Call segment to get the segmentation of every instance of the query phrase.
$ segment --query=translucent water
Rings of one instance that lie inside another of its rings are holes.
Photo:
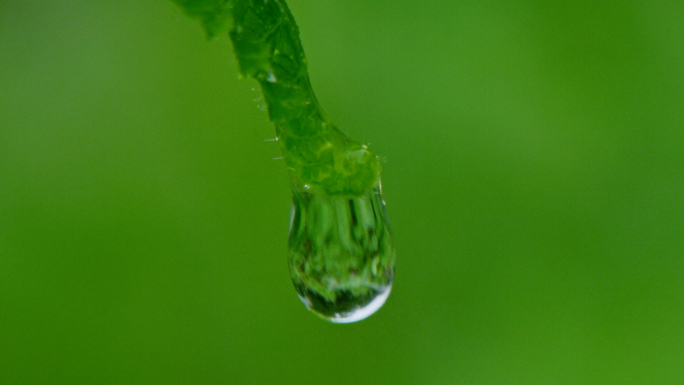
[[[342,323],[356,322],[370,316],[382,306],[390,293],[394,271],[395,254],[392,242],[390,229],[379,184],[361,196],[354,197],[295,190],[293,194],[293,208],[288,247],[290,274],[299,297],[310,310],[323,318],[333,322]]]

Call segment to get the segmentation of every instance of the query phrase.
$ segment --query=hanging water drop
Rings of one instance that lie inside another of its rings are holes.
[[[325,319],[337,323],[347,323],[359,321],[373,314],[383,305],[391,290],[395,258],[390,229],[379,184],[360,196],[328,195],[322,192],[293,191],[293,207],[288,246],[290,274],[297,293],[308,309]]]
[[[355,322],[370,316],[382,306],[391,291],[395,256],[388,222],[380,187],[380,159],[369,151],[368,147],[347,137],[329,119],[317,101],[308,76],[307,63],[299,37],[297,26],[285,0],[215,0],[215,7],[208,6],[213,1],[201,1],[202,7],[188,6],[195,2],[179,1],[189,15],[202,19],[210,36],[215,36],[218,27],[232,26],[229,33],[242,75],[258,80],[264,99],[257,98],[261,108],[267,108],[270,120],[275,124],[276,135],[293,187],[293,210],[288,246],[290,274],[298,295],[309,309],[323,318],[339,323]]]

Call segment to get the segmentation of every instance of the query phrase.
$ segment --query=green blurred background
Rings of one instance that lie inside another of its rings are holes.
[[[0,384],[682,384],[684,373],[684,1],[563,1],[559,2],[290,0],[310,63],[312,82],[323,106],[344,131],[386,159],[382,183],[399,255],[394,290],[384,308],[366,321],[349,325],[330,325],[306,311],[290,284],[285,253],[290,210],[288,181],[273,134],[255,81],[237,79],[236,61],[226,37],[207,43],[199,23],[185,17],[170,1],[69,2],[0,0]]]

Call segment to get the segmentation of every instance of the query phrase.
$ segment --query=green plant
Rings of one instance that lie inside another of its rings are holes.
[[[173,0],[190,16],[200,19],[209,37],[229,33],[243,76],[253,78],[260,83],[292,183],[294,209],[288,245],[290,273],[297,292],[308,308],[325,318],[335,322],[353,322],[366,317],[382,306],[391,288],[395,256],[380,187],[380,161],[366,146],[345,136],[329,119],[317,101],[310,83],[306,60],[294,19],[284,0]]]

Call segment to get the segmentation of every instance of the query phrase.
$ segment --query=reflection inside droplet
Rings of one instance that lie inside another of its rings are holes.
[[[293,194],[293,209],[288,247],[290,272],[296,291],[304,303],[311,311],[328,320],[339,323],[355,322],[370,316],[383,305],[390,293],[394,269],[395,255],[388,222],[379,185],[360,196],[341,196],[295,190]]]
[[[298,290],[300,298],[307,308],[318,315],[334,323],[353,323],[364,319],[375,313],[379,309],[383,306],[391,291],[391,283],[384,292],[374,293],[370,296],[370,302],[365,303],[367,298],[355,298],[351,301],[355,307],[336,309],[342,312],[321,312],[321,310],[329,310],[328,304],[314,303],[311,302],[312,294],[315,299],[316,294],[306,291],[304,292],[310,296],[305,296]]]

